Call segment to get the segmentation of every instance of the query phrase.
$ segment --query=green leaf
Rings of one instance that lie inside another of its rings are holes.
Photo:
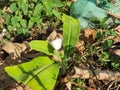
[[[113,68],[117,69],[120,65],[119,63],[112,62],[111,64]]]
[[[30,30],[23,28],[23,29],[23,34],[29,33],[27,32]]]
[[[103,61],[108,61],[109,55],[107,52],[102,51],[102,57],[101,57]]]
[[[63,39],[63,44],[65,51],[65,56],[67,56],[67,58],[70,53],[74,48],[77,42],[79,37],[80,29],[79,21],[71,17],[64,14],[62,18],[63,26],[63,35],[64,41]]]
[[[118,36],[118,34],[113,30],[106,30],[105,35],[108,36]]]
[[[98,40],[99,38],[99,40],[104,38],[104,35],[102,31],[100,30],[98,30],[96,36]]]
[[[20,23],[22,26],[22,27],[26,28],[24,27],[27,27],[27,21],[24,19],[22,19]]]
[[[54,9],[53,8],[53,13],[57,18],[61,20],[61,13]]]
[[[28,8],[28,4],[22,4],[22,10],[25,16],[26,14],[27,16]]]
[[[32,28],[34,24],[34,20],[32,16],[28,22],[28,28]]]
[[[18,30],[17,28],[17,33],[18,35],[22,34],[26,34],[28,31],[28,29],[23,28],[19,28]]]
[[[38,57],[33,59],[32,61],[25,63],[14,66],[11,66],[5,67],[5,70],[8,74],[10,76],[16,80],[17,82],[21,82],[28,85],[28,86],[32,88],[32,90],[53,90],[54,86],[56,82],[59,70],[59,64],[51,60],[46,56],[40,56]]]
[[[12,3],[10,6],[10,8],[12,11],[13,12],[14,12],[18,9],[16,5],[16,3]]]
[[[106,40],[103,45],[103,49],[107,49],[108,48],[112,45],[113,41],[111,40]]]
[[[22,0],[18,0],[17,3],[18,7],[21,8],[22,2]]]
[[[62,7],[63,5],[63,3],[59,0],[41,0],[46,9],[46,14],[48,15],[52,15],[52,14],[51,11],[52,13],[52,8],[57,7]]]
[[[3,12],[0,8],[0,15],[4,13]]]
[[[22,34],[23,32],[22,28],[18,28],[20,29],[16,29],[18,30],[16,31],[18,35]]]
[[[16,18],[15,16],[11,18],[11,22],[13,26],[16,26],[18,22],[17,16]]]
[[[44,6],[47,8],[60,7],[64,6],[63,5],[63,3],[59,0],[41,0]]]
[[[14,27],[10,25],[8,25],[8,29],[10,33],[11,32],[14,30]]]
[[[16,0],[8,0],[11,2],[18,1]]]
[[[48,55],[53,55],[56,50],[54,49],[48,41],[36,40],[34,40],[29,43],[31,48],[37,51],[40,51]]]
[[[6,23],[8,26],[11,22],[11,16],[7,15],[6,18]]]
[[[41,16],[41,12],[43,9],[43,8],[42,4],[37,4],[35,7],[34,13],[33,16],[39,16],[40,17]]]

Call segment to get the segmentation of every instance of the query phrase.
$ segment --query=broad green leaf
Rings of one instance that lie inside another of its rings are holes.
[[[59,0],[41,0],[46,9],[47,16],[48,15],[52,15],[52,14],[51,11],[52,13],[52,8],[57,7],[62,7],[63,5],[63,3]]]
[[[10,33],[11,32],[14,30],[14,27],[11,25],[8,25],[8,29]]]
[[[41,0],[44,6],[47,8],[60,7],[64,6],[63,5],[63,3],[59,0]]]
[[[20,29],[17,29],[16,33],[19,35],[23,33],[23,29],[22,31],[23,28],[18,28]]]
[[[34,24],[34,20],[32,20],[32,16],[31,18],[28,22],[28,28],[32,28]]]
[[[21,26],[25,28],[26,26],[27,28],[27,21],[25,19],[21,19],[20,24],[23,25]]]
[[[34,13],[33,16],[39,16],[40,18],[41,12],[43,9],[43,8],[42,4],[37,4],[35,7]]]
[[[18,1],[16,0],[8,0],[11,2]]]
[[[3,12],[0,8],[0,15],[4,13]]]
[[[10,8],[12,11],[13,12],[14,12],[18,9],[16,5],[16,3],[12,3],[10,6]]]
[[[18,35],[22,34],[26,34],[28,31],[28,29],[24,28],[19,28],[18,30],[17,28],[17,33]]]
[[[62,18],[63,26],[63,35],[64,41],[63,39],[63,44],[65,51],[65,56],[68,56],[70,53],[74,48],[78,40],[80,31],[79,21],[71,17],[64,14]]]
[[[18,0],[17,3],[18,7],[21,8],[22,2],[22,0]]]
[[[28,9],[28,4],[22,4],[22,9],[24,13],[24,15],[27,15]],[[25,1],[26,1],[27,0],[25,0]]]
[[[13,26],[16,26],[18,22],[18,20],[16,16],[15,16],[11,18],[11,22]]]
[[[11,16],[7,15],[6,18],[6,23],[8,26],[11,22]]]
[[[29,33],[27,32],[30,30],[23,28],[23,29],[23,34]]]
[[[37,51],[40,51],[48,55],[53,55],[55,51],[55,50],[48,41],[36,40],[34,40],[29,43],[31,48]]]
[[[9,66],[5,68],[5,70],[8,74],[10,76],[16,80],[17,82],[21,82],[28,85],[28,86],[32,88],[32,90],[53,90],[54,86],[56,82],[59,71],[59,64],[51,60],[46,56],[40,56],[38,57],[33,59],[32,61],[25,63],[14,66]]]

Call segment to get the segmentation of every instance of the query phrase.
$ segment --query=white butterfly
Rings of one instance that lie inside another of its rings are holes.
[[[49,43],[53,46],[54,49],[59,50],[62,46],[63,38],[58,38],[54,40]]]

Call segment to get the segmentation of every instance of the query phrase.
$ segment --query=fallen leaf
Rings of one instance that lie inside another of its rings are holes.
[[[85,50],[85,46],[83,45],[85,45],[84,41],[78,41],[76,45],[75,46],[75,51],[77,51],[81,52]]]
[[[9,54],[12,59],[15,59],[21,56],[21,53],[25,51],[26,49],[30,48],[27,42],[21,43],[14,43],[10,42],[6,42],[1,45],[1,50],[3,50],[7,53]]]
[[[57,33],[54,29],[52,32],[47,38],[48,41],[52,41],[55,40],[56,36],[57,38]]]
[[[72,86],[71,82],[67,82],[69,83],[66,83],[66,86],[68,90],[71,90],[71,86]]]
[[[116,37],[112,39],[114,42],[114,44],[119,43],[120,43],[120,37]]]
[[[115,49],[117,50],[112,50],[112,54],[113,53],[118,56],[120,56],[120,49]]]
[[[83,41],[91,44],[95,42],[96,35],[96,31],[92,29],[85,29],[81,31],[80,40],[84,40]]]

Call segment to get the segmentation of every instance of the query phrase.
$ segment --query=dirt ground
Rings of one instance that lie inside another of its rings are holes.
[[[10,66],[22,63],[22,62],[26,62],[24,60],[20,58],[16,60],[14,60],[10,59],[9,55],[5,60],[0,59],[0,90],[32,90],[30,89],[26,86],[19,83],[15,82],[15,80],[14,80],[8,76],[4,69],[6,66]]]

